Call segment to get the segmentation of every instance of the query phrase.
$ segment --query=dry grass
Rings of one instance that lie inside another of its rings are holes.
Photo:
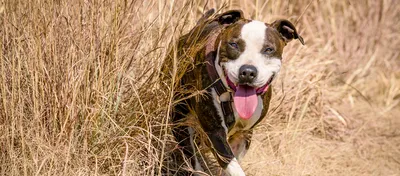
[[[223,7],[223,2],[216,0],[207,2],[177,1],[135,1],[87,0],[83,1],[3,0],[0,5],[1,40],[0,65],[0,175],[159,175],[162,169],[173,168],[170,155],[174,150],[175,143],[170,133],[170,123],[167,115],[172,91],[168,85],[158,85],[156,76],[168,47],[192,27],[205,9]],[[248,175],[400,175],[400,3],[395,0],[335,1],[331,0],[287,1],[232,1],[226,1],[227,9],[241,8],[247,17],[269,22],[279,18],[287,18],[294,22],[307,43],[302,47],[299,42],[292,42],[285,49],[283,70],[275,84],[271,110],[268,116],[256,129],[251,148],[242,164]]]

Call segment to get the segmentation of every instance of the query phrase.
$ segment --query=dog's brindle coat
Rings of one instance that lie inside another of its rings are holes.
[[[244,156],[250,144],[252,133],[252,128],[263,119],[268,110],[271,97],[271,88],[270,84],[274,77],[279,71],[283,49],[286,44],[293,39],[298,39],[304,44],[302,38],[298,35],[294,26],[288,20],[278,20],[270,24],[244,19],[241,10],[228,11],[222,14],[213,16],[214,10],[210,10],[201,18],[196,26],[187,34],[180,38],[177,49],[178,67],[174,73],[176,82],[175,101],[190,96],[190,92],[206,90],[205,94],[193,96],[178,103],[173,107],[172,116],[175,124],[190,116],[197,117],[202,129],[208,136],[212,150],[220,166],[230,175],[245,175],[237,161]],[[239,117],[232,98],[235,93],[236,85],[242,84],[236,67],[242,64],[254,65],[257,70],[261,70],[253,82],[245,82],[248,86],[260,89],[264,85],[265,90],[257,92],[258,104],[251,118],[245,119]],[[191,159],[192,166],[197,170],[202,170],[195,153],[195,148],[193,144],[193,135],[194,131],[192,127],[177,125],[173,130],[175,136],[187,157]],[[171,75],[173,53],[172,51],[162,69],[162,73]],[[216,72],[210,73],[209,62],[210,55],[215,62]],[[216,90],[222,88],[229,93],[217,94]],[[210,74],[214,76],[218,73],[219,80],[213,80]],[[223,103],[228,104],[227,110],[222,107]],[[258,36],[257,32],[265,36]],[[211,47],[212,52],[207,51]]]

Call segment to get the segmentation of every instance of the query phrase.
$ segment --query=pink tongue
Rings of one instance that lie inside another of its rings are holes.
[[[244,85],[240,85],[235,89],[237,89],[234,96],[234,101],[235,107],[240,117],[246,120],[250,118],[253,114],[257,106],[258,102],[257,96],[256,93],[256,89],[252,87]]]

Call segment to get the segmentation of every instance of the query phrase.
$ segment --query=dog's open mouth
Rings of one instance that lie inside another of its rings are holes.
[[[242,118],[246,120],[252,117],[256,109],[258,104],[258,100],[257,95],[264,93],[268,88],[270,84],[273,80],[275,76],[275,74],[273,74],[266,84],[260,87],[254,87],[247,85],[242,85],[238,84],[236,85],[230,80],[228,76],[226,76],[226,79],[229,86],[234,92],[234,102],[235,108],[238,113],[238,115]]]
[[[273,80],[275,76],[275,74],[273,74],[267,82],[263,86],[255,88],[251,86],[245,85],[237,85],[231,81],[227,75],[226,73],[225,75],[227,83],[231,89],[235,92],[236,92],[239,86],[245,86],[249,87],[254,88],[257,94],[262,94],[266,92],[269,86]]]

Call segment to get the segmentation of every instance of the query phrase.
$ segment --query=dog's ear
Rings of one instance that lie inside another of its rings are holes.
[[[219,23],[219,24],[224,25],[228,25],[232,24],[236,22],[242,18],[243,18],[243,12],[240,10],[230,10],[225,12],[221,14],[220,14],[216,17]]]
[[[215,9],[213,8],[204,13],[202,17],[198,20],[197,24],[200,24],[204,22],[215,13]]]
[[[286,43],[290,42],[293,39],[298,39],[303,45],[305,44],[303,38],[298,34],[296,29],[293,24],[290,21],[282,19],[281,20],[277,20],[270,25],[273,27],[279,32]]]

